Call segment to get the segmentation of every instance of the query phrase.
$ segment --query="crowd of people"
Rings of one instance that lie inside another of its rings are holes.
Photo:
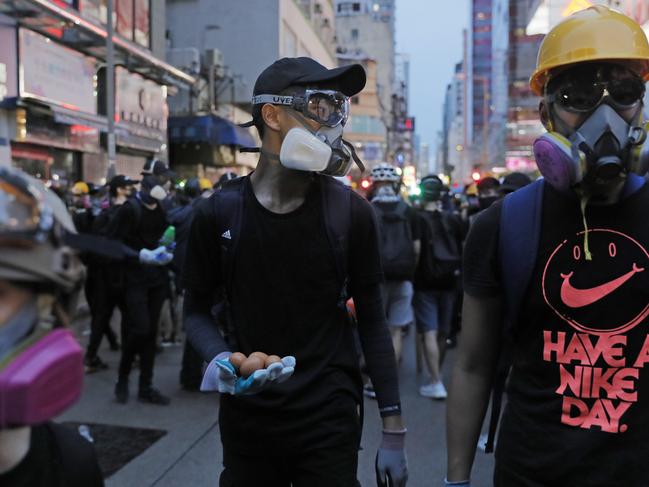
[[[2,485],[100,486],[104,483],[89,443],[50,421],[80,397],[83,375],[108,368],[97,352],[105,335],[111,349],[122,351],[114,391],[116,403],[128,403],[133,362],[139,360],[138,401],[165,406],[171,399],[153,386],[156,352],[186,335],[179,378],[184,389],[220,392],[219,417],[223,456],[222,487],[264,484],[276,487],[355,486],[364,407],[363,394],[376,399],[383,429],[375,460],[377,486],[406,486],[409,470],[398,380],[404,337],[413,324],[430,380],[418,389],[422,397],[447,400],[448,473],[442,484],[469,487],[472,463],[490,397],[492,413],[486,450],[493,451],[505,388],[508,395],[498,438],[494,484],[499,487],[610,486],[647,487],[649,475],[644,457],[649,444],[643,369],[649,358],[646,268],[648,232],[643,209],[649,194],[644,177],[649,165],[643,110],[644,81],[649,75],[649,45],[642,29],[630,19],[605,7],[592,7],[566,18],[543,42],[530,87],[541,97],[540,116],[548,131],[533,146],[542,179],[513,172],[500,180],[489,176],[456,195],[434,174],[421,178],[419,196],[409,200],[396,167],[383,163],[371,169],[371,188],[363,196],[337,180],[362,163],[343,134],[351,97],[363,90],[367,78],[360,64],[328,69],[309,58],[283,58],[262,71],[253,89],[253,121],[262,139],[257,170],[242,178],[227,172],[216,185],[197,177],[178,185],[174,174],[160,160],[147,161],[138,181],[119,174],[99,189],[79,180],[62,200],[37,180],[16,169],[0,167],[0,479]],[[69,329],[82,289],[90,310],[90,334],[85,355]],[[458,344],[449,393],[440,372],[448,347]],[[119,330],[110,328],[114,310],[122,314]],[[609,34],[605,43],[592,44],[602,31]]]

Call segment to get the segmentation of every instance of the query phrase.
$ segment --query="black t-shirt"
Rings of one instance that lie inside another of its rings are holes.
[[[583,223],[578,201],[546,185],[543,206],[542,229],[537,260],[513,335],[513,367],[508,386],[508,402],[502,421],[497,450],[497,460],[518,474],[550,486],[560,485],[648,487],[649,479],[649,378],[645,366],[649,361],[649,335],[647,329],[649,310],[649,227],[647,216],[649,205],[649,187],[645,187],[616,205],[587,208],[588,244],[593,260],[586,260]],[[498,202],[478,217],[470,232],[465,250],[464,271],[465,291],[476,298],[503,295],[498,259],[499,222],[502,204]]]
[[[106,234],[108,238],[119,240],[127,246],[138,252],[143,248],[154,249],[159,246],[159,242],[168,225],[165,212],[158,203],[154,209],[149,209],[135,198],[131,198],[117,209],[114,217],[108,224]],[[145,283],[150,286],[162,285],[168,277],[165,269],[157,266],[143,265],[136,262],[124,265],[127,282],[134,283]]]
[[[287,214],[276,214],[263,207],[255,197],[250,180],[246,178],[241,234],[235,259],[230,300],[238,350],[248,355],[256,350],[281,356],[294,355],[297,361],[295,373],[289,381],[256,395],[221,397],[221,434],[230,447],[244,451],[267,448],[272,437],[280,443],[299,440],[304,447],[316,441],[319,446],[343,441],[349,434],[349,420],[358,421],[357,407],[361,400],[361,382],[352,330],[344,309],[338,305],[341,292],[333,252],[326,233],[319,182],[313,183],[302,206]],[[184,283],[187,290],[210,292],[217,288],[221,279],[220,252],[213,199],[198,206],[194,215],[192,234],[186,253]],[[352,192],[351,205],[351,235],[349,263],[351,289],[379,282],[382,277],[378,250],[377,231],[371,207],[364,199]]]
[[[92,445],[73,431],[66,431],[64,426],[50,424],[36,426],[31,429],[30,447],[27,454],[19,464],[10,471],[0,475],[0,486],[5,487],[103,487],[103,480]],[[60,444],[57,438],[65,437],[65,445]],[[58,432],[56,437],[53,432],[56,427]]]

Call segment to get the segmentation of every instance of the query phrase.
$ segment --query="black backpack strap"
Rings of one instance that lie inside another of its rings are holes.
[[[47,422],[44,426],[51,438],[59,464],[61,480],[66,487],[98,487],[104,485],[96,454],[93,445],[72,429],[62,425]]]
[[[214,195],[213,200],[215,207],[216,223],[221,249],[221,258],[223,278],[223,286],[226,293],[231,289],[233,277],[234,262],[242,228],[245,178],[241,177],[229,181],[225,183],[220,191]]]
[[[344,307],[348,297],[348,255],[350,242],[351,220],[351,189],[340,182],[329,176],[319,175],[324,214],[324,220],[327,236],[334,254],[336,270],[341,288],[339,305]]]
[[[505,312],[500,352],[492,389],[491,412],[488,437],[485,449],[487,453],[493,452],[507,378],[512,363],[511,342],[513,330],[518,320],[520,308],[529,284],[536,263],[541,229],[544,180],[541,179],[506,196],[503,202],[500,219],[498,256],[505,301]]]

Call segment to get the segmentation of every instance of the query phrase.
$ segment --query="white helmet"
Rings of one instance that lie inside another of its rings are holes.
[[[400,182],[400,176],[397,172],[395,167],[387,163],[381,163],[372,168],[370,176],[372,182],[378,182],[382,181],[393,182]]]

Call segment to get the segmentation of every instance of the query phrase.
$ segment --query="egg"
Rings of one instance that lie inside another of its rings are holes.
[[[264,368],[264,361],[258,356],[252,356],[252,355],[246,359],[242,364],[240,368],[240,372],[243,377],[247,378],[257,370]]]
[[[267,357],[265,361],[265,366],[266,368],[270,366],[270,365],[274,363],[281,362],[281,358],[279,356],[275,355],[271,355]]]
[[[251,357],[255,356],[260,358],[264,363],[267,359],[268,355],[262,352],[258,351],[251,353],[250,356]]]
[[[235,352],[230,355],[229,359],[230,363],[234,366],[236,370],[239,370],[242,364],[247,358],[244,354],[239,352]]]

